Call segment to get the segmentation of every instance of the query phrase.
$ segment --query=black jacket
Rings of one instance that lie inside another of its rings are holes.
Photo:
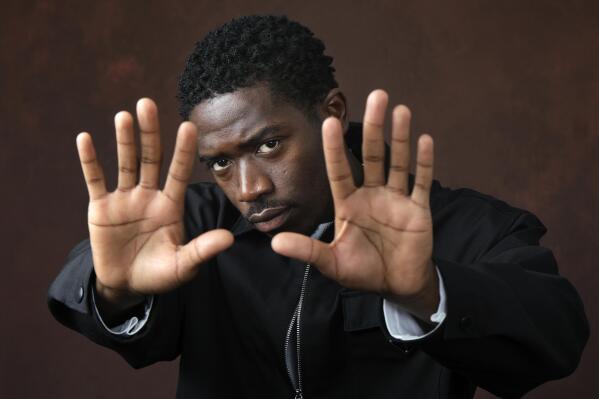
[[[589,331],[581,301],[571,283],[559,276],[553,253],[538,244],[546,229],[535,215],[470,189],[451,190],[434,181],[430,199],[434,228],[434,260],[443,277],[447,295],[447,316],[441,328],[425,339],[409,342],[396,341],[389,336],[383,320],[381,299],[377,294],[348,290],[312,269],[308,280],[301,322],[302,334],[301,358],[305,398],[471,398],[477,385],[503,397],[517,397],[545,381],[566,376],[576,368]],[[190,184],[186,196],[185,226],[188,238],[217,227],[229,228],[236,236],[233,246],[203,266],[195,279],[179,289],[156,298],[148,324],[134,337],[115,337],[105,330],[92,309],[91,292],[94,276],[88,239],[75,246],[49,291],[49,308],[56,319],[99,344],[117,351],[135,368],[181,356],[177,398],[224,398],[252,397],[293,398],[293,393],[285,365],[284,343],[289,323],[297,303],[304,270],[303,264],[272,252],[269,237],[252,228],[214,183]],[[359,133],[347,140],[359,157]],[[321,240],[331,241],[333,228],[328,229]]]

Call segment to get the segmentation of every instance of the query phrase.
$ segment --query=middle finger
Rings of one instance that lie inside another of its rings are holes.
[[[407,195],[408,185],[408,175],[410,160],[410,132],[409,134],[411,114],[409,110],[406,106],[400,105],[393,110],[393,122],[391,140],[391,158],[389,174],[387,184],[387,188],[391,190],[402,194]]]
[[[127,112],[119,112],[115,117],[115,125],[117,145],[118,165],[119,169],[118,176],[118,190],[125,191],[132,189],[136,185],[137,171],[136,148],[135,146],[132,115]]]
[[[363,187],[369,187],[380,186],[384,184],[384,159],[385,149],[383,132],[385,113],[388,101],[388,96],[386,92],[382,90],[375,90],[368,96],[363,123],[363,137],[362,150],[364,170],[364,180]]]
[[[139,124],[141,137],[141,168],[139,185],[144,188],[151,189],[157,189],[159,184],[159,176],[162,157],[157,106],[152,100],[145,98],[138,101],[137,106],[137,116]]]

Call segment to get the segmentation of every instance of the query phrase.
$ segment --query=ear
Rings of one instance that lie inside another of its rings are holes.
[[[320,106],[319,113],[322,119],[323,120],[331,116],[338,118],[341,121],[344,133],[347,132],[349,124],[347,113],[347,102],[345,97],[339,88],[335,88],[330,90]]]

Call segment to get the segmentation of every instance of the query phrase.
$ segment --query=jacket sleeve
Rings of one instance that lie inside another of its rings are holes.
[[[443,277],[447,298],[447,316],[440,330],[415,344],[447,368],[465,376],[475,384],[501,397],[518,397],[547,380],[565,377],[575,370],[589,335],[589,329],[582,303],[574,287],[563,277],[559,275],[555,259],[551,251],[539,245],[539,239],[547,231],[544,225],[530,212],[520,210],[510,213],[507,219],[503,211],[500,219],[494,210],[478,220],[472,219],[452,231],[450,235],[444,234],[448,241],[452,241],[451,234],[467,236],[463,244],[455,244],[453,252],[440,250],[433,259]],[[462,248],[475,248],[476,256],[458,255]],[[499,231],[491,241],[492,230]],[[506,222],[499,226],[498,219]],[[398,345],[407,344],[399,340]]]
[[[186,307],[186,293],[190,291],[185,285],[167,293],[155,296],[149,318],[143,327],[133,335],[115,335],[108,331],[99,319],[94,307],[91,289],[95,283],[95,278],[92,255],[89,238],[75,246],[68,256],[62,270],[51,285],[48,294],[48,305],[51,312],[56,319],[66,326],[81,333],[96,343],[114,350],[124,357],[131,366],[138,368],[163,360],[171,360],[180,355]],[[185,229],[185,243],[205,231],[220,227],[227,228],[229,220],[222,220],[226,216],[235,217],[234,213],[226,212],[229,205],[224,194],[215,183],[196,183],[188,186],[185,195],[185,210],[183,218]],[[197,279],[201,279],[200,275],[206,268],[202,267]]]
[[[117,336],[106,330],[99,319],[93,305],[91,289],[95,281],[90,241],[86,239],[75,246],[68,256],[65,265],[50,287],[48,294],[48,305],[51,312],[58,321],[67,327],[79,332],[98,344],[114,350],[124,357],[129,364],[135,368],[139,368],[161,360],[171,360],[177,357],[180,351],[180,328],[182,321],[182,306],[180,306],[179,290],[155,297],[152,311],[146,324],[137,334],[130,336]]]

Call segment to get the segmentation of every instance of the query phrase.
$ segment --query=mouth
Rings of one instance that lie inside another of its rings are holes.
[[[291,208],[287,206],[267,208],[258,213],[253,214],[247,219],[252,223],[253,223],[258,230],[262,232],[267,232],[275,229],[280,227],[286,220],[289,215]]]

